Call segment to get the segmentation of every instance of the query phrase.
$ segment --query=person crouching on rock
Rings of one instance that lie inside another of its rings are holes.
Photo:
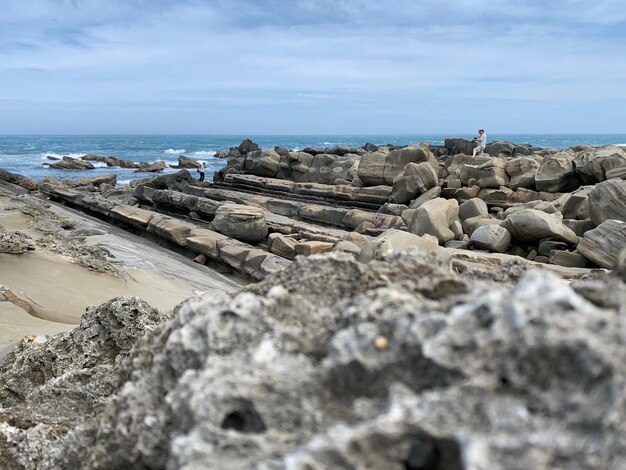
[[[479,137],[475,137],[472,142],[477,142],[478,144],[473,150],[473,152],[472,157],[476,157],[478,155],[482,154],[486,147],[487,137],[486,133],[485,133],[484,129],[479,129],[478,134],[479,132]]]
[[[199,167],[196,170],[199,175],[199,180],[200,182],[204,181],[205,177],[205,173],[203,168]]]

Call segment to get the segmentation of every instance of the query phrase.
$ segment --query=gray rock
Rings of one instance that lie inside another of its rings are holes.
[[[486,225],[476,228],[471,235],[470,240],[472,245],[478,248],[500,253],[504,253],[508,248],[511,242],[511,235],[508,230],[498,225]]]
[[[484,218],[489,218],[489,210],[487,205],[482,199],[476,198],[472,198],[459,205],[459,216],[463,221],[470,218],[481,216]]]
[[[549,254],[550,263],[566,267],[571,267],[582,268],[586,267],[587,263],[587,259],[582,255],[580,253],[554,249]]]
[[[256,207],[249,206],[238,204],[223,204],[216,209],[214,218],[211,224],[212,229],[227,236],[235,238],[242,241],[253,243],[258,242],[266,238],[268,233],[268,228],[265,220],[264,211]]]
[[[0,253],[17,254],[21,254],[26,252],[35,250],[35,241],[28,235],[19,231],[7,231],[4,227],[0,225]]]
[[[244,164],[244,172],[252,174],[262,176],[276,177],[280,168],[281,156],[273,150],[258,150],[247,153]]]
[[[564,225],[561,220],[554,215],[546,213],[542,211],[531,209],[524,209],[508,215],[504,222],[503,226],[510,232],[514,239],[521,240],[540,240],[546,238],[551,238],[573,244],[578,243],[578,239],[575,233]]]
[[[603,222],[594,229],[587,231],[581,239],[577,247],[577,251],[591,261],[600,266],[609,269],[613,269],[616,264],[618,255],[626,246],[626,222],[609,219]]]
[[[626,152],[623,148],[616,146],[605,146],[598,148],[592,148],[583,150],[577,154],[573,162],[576,172],[581,178],[585,184],[593,184],[617,177],[621,178],[626,175]]]
[[[382,234],[366,243],[361,250],[359,261],[366,263],[376,259],[383,259],[397,253],[410,248],[430,251],[438,249],[438,244],[427,238],[403,231],[395,229],[388,229]]]
[[[412,209],[416,209],[424,203],[428,201],[436,198],[440,196],[442,190],[440,186],[435,186],[422,194],[410,203],[409,208]]]
[[[511,177],[508,185],[511,189],[515,190],[519,188],[535,189],[535,176],[540,164],[537,158],[533,157],[522,156],[506,161],[506,172]]]
[[[421,205],[414,213],[408,226],[409,231],[417,235],[424,235],[428,234],[436,237],[442,245],[455,238],[455,234],[450,228],[458,217],[459,206],[457,201],[453,199],[449,200],[441,198],[436,198]]]
[[[393,181],[393,188],[391,196],[391,200],[397,203],[402,204],[406,203],[414,198],[437,186],[438,180],[438,176],[430,162],[423,162],[418,164],[414,163],[408,163],[400,174],[395,177]]]
[[[564,192],[571,191],[577,188],[581,185],[581,181],[575,170],[573,162],[575,155],[568,151],[564,151],[557,154],[544,158],[535,175],[535,183],[537,191],[558,192]]]
[[[589,204],[590,217],[596,227],[606,220],[611,219],[626,221],[626,181],[619,179],[612,179],[598,184],[590,191],[588,196]]]
[[[521,265],[500,266],[507,283],[499,286],[475,281],[479,276],[495,276],[492,264],[478,271],[468,265],[451,267],[450,261],[436,254],[412,252],[364,265],[341,253],[299,259],[284,271],[233,296],[189,299],[179,307],[173,320],[132,341],[130,353],[105,346],[111,356],[89,355],[85,365],[83,351],[103,342],[94,330],[77,341],[56,342],[62,360],[57,368],[53,354],[27,356],[18,350],[11,362],[24,364],[12,374],[34,378],[28,392],[48,399],[42,404],[33,398],[26,407],[4,402],[0,430],[0,461],[8,468],[155,468],[544,468],[557,461],[561,468],[618,468],[626,456],[625,433],[620,418],[625,403],[620,391],[626,379],[623,318],[617,307],[598,308],[550,273],[530,273],[518,280]],[[122,321],[122,332],[136,324]],[[95,397],[96,406],[82,404]],[[464,267],[461,277],[454,269]]]

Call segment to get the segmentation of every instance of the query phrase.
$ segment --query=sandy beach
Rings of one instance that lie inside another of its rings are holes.
[[[59,231],[58,239],[65,237],[81,244],[107,253],[107,260],[115,273],[98,272],[83,266],[69,254],[59,253],[40,245],[35,250],[19,254],[0,253],[0,283],[4,301],[0,302],[0,351],[5,351],[25,336],[46,335],[68,330],[77,325],[87,306],[100,304],[117,296],[138,296],[159,309],[170,309],[185,299],[197,295],[216,295],[236,289],[237,283],[194,262],[163,248],[152,242],[70,209],[53,204],[41,212],[41,201],[36,201],[30,196],[15,197],[4,191],[0,198],[0,224],[8,232],[20,231],[31,237],[36,243],[44,238],[54,220],[70,221],[72,229]],[[33,203],[44,217],[34,217]]]

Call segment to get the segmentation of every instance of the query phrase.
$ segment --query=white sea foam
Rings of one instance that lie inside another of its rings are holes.
[[[174,149],[170,148],[166,150],[165,149],[164,153],[169,154],[182,154],[186,152],[186,150],[184,149]]]
[[[615,144],[616,146],[625,147],[626,147],[626,143],[618,143],[620,144]]]
[[[333,142],[329,142],[325,141],[321,143],[324,145],[328,145],[326,146],[333,145],[335,144]]]
[[[193,152],[189,155],[196,157],[200,157],[209,158],[213,157],[216,153],[215,151],[195,151],[197,152]]]
[[[48,160],[48,156],[54,157],[60,159],[61,159],[65,156],[72,158],[79,159],[88,153],[70,153],[60,154],[53,152],[45,152],[38,154],[38,156],[41,160]]]
[[[107,166],[108,165],[104,162],[94,161],[88,161],[96,168],[106,168]]]
[[[129,179],[125,179],[121,180],[117,180],[117,182],[116,186],[127,186],[130,184],[131,180]]]

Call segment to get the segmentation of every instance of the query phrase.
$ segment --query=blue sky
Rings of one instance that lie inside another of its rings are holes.
[[[481,126],[495,133],[626,133],[626,0],[489,0],[28,0],[0,0],[0,133],[79,133],[328,134],[473,132]]]

